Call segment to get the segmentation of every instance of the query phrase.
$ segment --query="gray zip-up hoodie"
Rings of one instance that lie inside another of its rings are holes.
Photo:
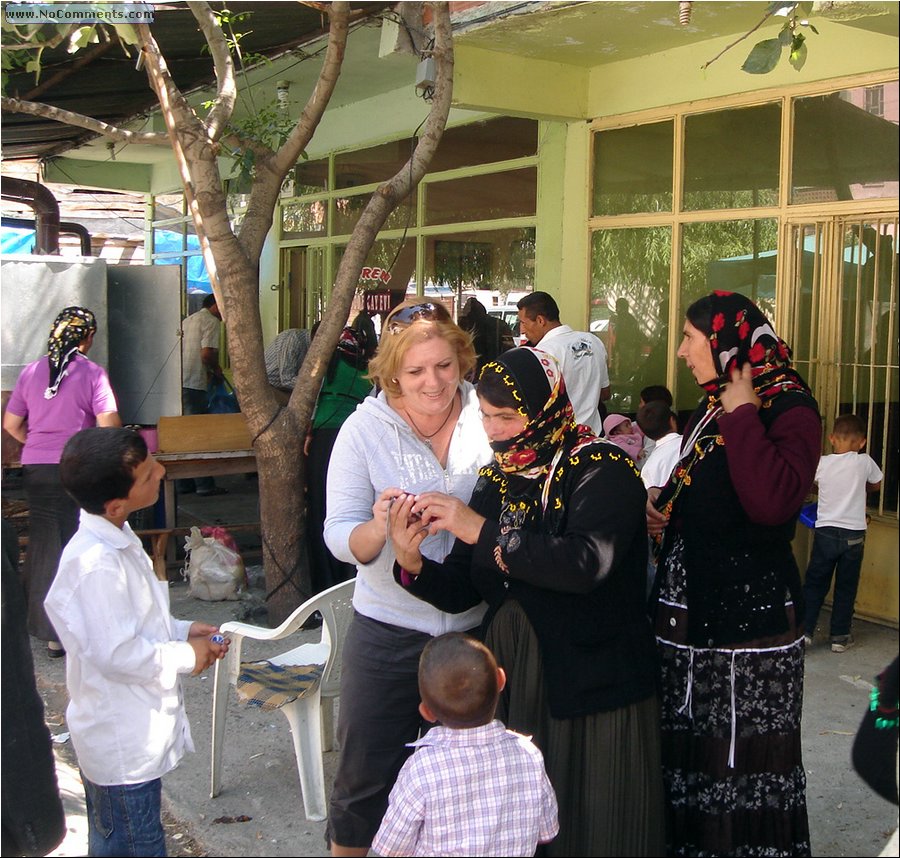
[[[349,549],[349,536],[356,526],[372,519],[372,506],[384,488],[395,487],[417,494],[428,491],[440,491],[468,502],[476,482],[478,469],[489,462],[493,455],[481,423],[478,400],[473,386],[465,381],[461,385],[462,409],[451,439],[446,470],[400,416],[388,404],[384,393],[366,399],[342,425],[331,455],[327,481],[327,514],[323,534],[328,548],[340,560],[356,564],[358,570],[353,605],[360,614],[379,621],[433,635],[451,631],[464,631],[478,626],[486,609],[483,605],[460,614],[447,614],[407,593],[393,578],[394,553],[390,540],[371,563],[359,564]],[[422,555],[440,562],[449,551],[455,538],[445,531],[426,537],[421,546]]]

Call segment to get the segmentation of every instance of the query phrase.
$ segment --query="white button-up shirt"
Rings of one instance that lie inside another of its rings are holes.
[[[195,650],[186,642],[191,623],[170,617],[168,584],[155,577],[150,559],[127,523],[121,529],[103,517],[82,511],[79,529],[63,551],[57,575],[45,601],[46,610],[67,653],[68,725],[81,769],[89,780],[101,786],[147,782],[162,776],[176,766],[185,750],[194,750],[180,686],[180,674],[194,671]]]
[[[201,359],[201,350],[208,348],[219,350],[221,331],[221,321],[206,308],[202,308],[184,319],[182,325],[182,387],[206,391],[208,384],[208,372]]]

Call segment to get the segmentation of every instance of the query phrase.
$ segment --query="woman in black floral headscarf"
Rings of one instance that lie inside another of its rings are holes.
[[[29,506],[29,542],[24,571],[28,611],[28,630],[34,636],[47,642],[50,657],[64,655],[44,610],[43,601],[54,577],[62,549],[78,527],[78,508],[62,487],[58,474],[58,464],[65,442],[79,430],[92,426],[121,426],[116,401],[104,369],[86,358],[97,329],[95,315],[85,307],[71,306],[61,311],[51,326],[46,356],[26,366],[19,377],[3,418],[3,428],[24,445],[21,455],[24,485]]]
[[[666,487],[650,491],[647,531],[661,540],[655,586],[657,640],[661,659],[664,776],[667,794],[669,855],[810,855],[810,847],[800,737],[803,679],[802,588],[790,544],[800,508],[812,484],[821,449],[821,427],[816,402],[791,362],[791,352],[758,308],[741,294],[715,292],[688,307],[679,354],[707,395],[690,420],[684,432],[680,458]]]
[[[555,358],[531,347],[509,351],[484,366],[477,389],[485,428],[494,451],[494,462],[482,470],[469,507],[439,492],[406,497],[392,514],[392,537],[398,559],[394,577],[412,593],[446,611],[458,612],[486,600],[485,639],[510,677],[497,714],[509,728],[532,735],[541,750],[559,801],[560,835],[545,848],[550,855],[660,855],[663,847],[663,812],[653,638],[644,607],[646,536],[643,513],[645,492],[630,456],[578,426]],[[457,540],[443,564],[422,558],[417,547],[427,531],[449,530]]]

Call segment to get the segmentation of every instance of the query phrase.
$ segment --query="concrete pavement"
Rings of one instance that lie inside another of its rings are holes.
[[[291,740],[286,720],[279,712],[267,713],[240,705],[231,691],[227,718],[225,763],[222,793],[210,800],[210,738],[213,678],[212,672],[184,680],[186,702],[197,752],[186,756],[177,769],[164,778],[164,802],[200,851],[178,853],[220,856],[325,856],[324,824],[305,820]],[[856,620],[853,630],[858,644],[843,654],[833,654],[824,639],[807,652],[804,716],[804,756],[808,778],[808,799],[814,856],[877,856],[897,824],[897,808],[877,796],[858,778],[850,763],[851,742],[867,705],[873,677],[898,654],[898,630]],[[60,786],[67,796],[70,837],[54,855],[85,855],[86,849],[84,810],[77,771],[62,767]],[[172,584],[171,589],[173,615],[219,623],[234,619],[241,606],[236,602],[201,602],[189,596],[186,584]],[[49,660],[44,647],[35,642],[34,651],[39,684],[51,712],[64,706],[64,659]],[[330,786],[338,752],[325,753],[326,783]],[[60,718],[50,729],[56,734],[66,731]],[[300,633],[305,639],[318,639],[318,630]],[[827,625],[827,610],[821,621]]]
[[[323,824],[305,820],[292,744],[286,720],[279,712],[266,713],[240,705],[231,690],[227,716],[225,761],[221,795],[210,800],[210,755],[213,676],[211,672],[184,680],[185,700],[196,748],[164,781],[164,804],[181,825],[169,848],[172,855],[251,856],[326,856]],[[898,630],[857,620],[853,626],[857,645],[843,654],[832,654],[823,634],[807,653],[803,734],[813,855],[826,857],[878,855],[898,823],[897,807],[881,799],[858,778],[850,763],[851,744],[868,702],[873,679],[898,653]],[[230,494],[213,498],[179,497],[180,524],[222,524],[258,520],[255,483],[240,477],[222,479]],[[49,660],[45,646],[34,641],[35,667],[41,692],[47,702],[51,733],[64,733],[65,682],[64,659]],[[60,784],[66,802],[70,835],[55,856],[86,855],[86,830],[82,792],[77,770],[62,762]],[[173,615],[220,624],[241,617],[242,602],[203,602],[190,597],[185,583],[170,585]],[[330,789],[338,754],[334,751],[325,753],[326,789]],[[262,657],[289,648],[284,643],[269,653],[255,645],[245,644],[246,657]],[[300,632],[301,641],[318,639],[319,631]],[[827,629],[828,610],[824,610],[819,627]],[[260,600],[262,590],[250,591]]]

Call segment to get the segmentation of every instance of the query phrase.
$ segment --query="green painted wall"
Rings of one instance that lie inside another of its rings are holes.
[[[455,67],[453,101],[455,105],[535,118],[574,118],[587,116],[588,71],[574,66],[457,44],[455,48]]]
[[[590,74],[588,105],[588,115],[592,119],[656,107],[817,81],[896,68],[898,63],[898,43],[896,38],[826,21],[816,21],[819,34],[808,34],[808,60],[799,73],[784,59],[770,74],[752,75],[739,70],[755,42],[776,36],[780,25],[764,27],[734,47],[704,71],[701,67],[719,53],[732,39],[722,39],[594,68]]]
[[[90,187],[107,188],[124,191],[149,193],[152,188],[152,167],[148,164],[136,164],[125,162],[94,161],[60,157],[45,163],[44,177],[47,182]]]

